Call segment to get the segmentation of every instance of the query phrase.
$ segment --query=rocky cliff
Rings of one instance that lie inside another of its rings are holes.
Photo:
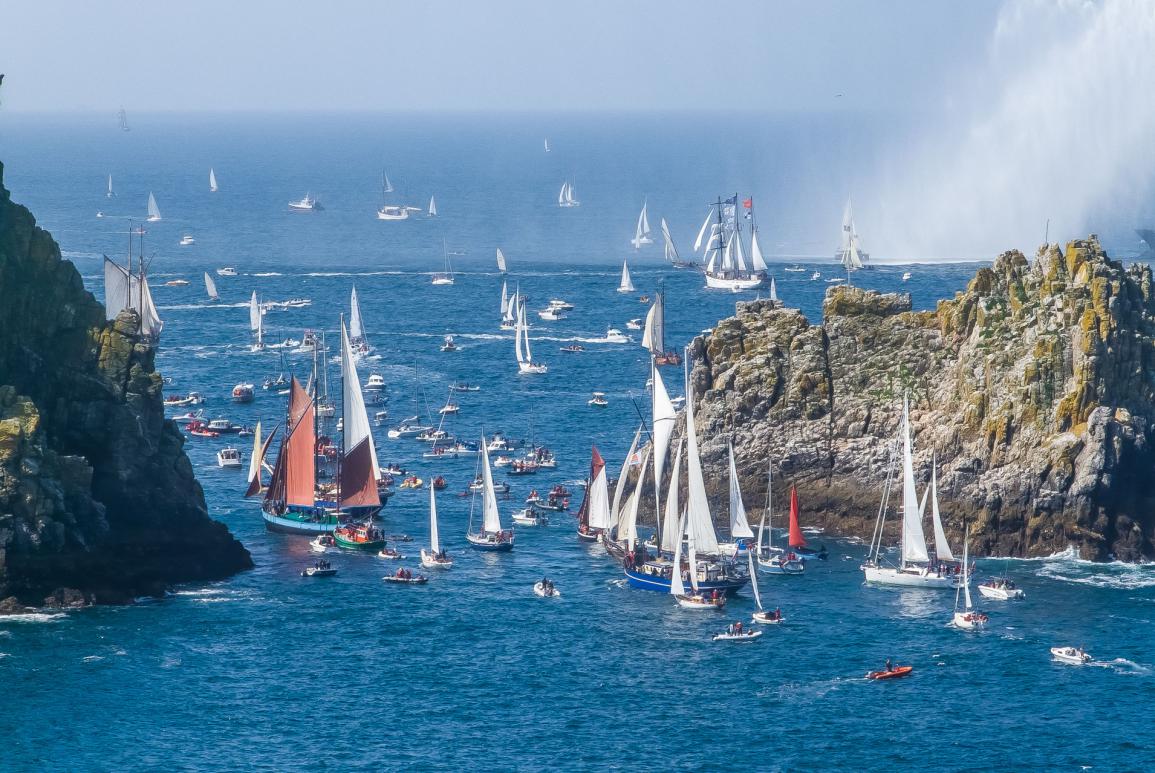
[[[748,505],[764,502],[766,458],[775,459],[786,483],[797,483],[806,520],[836,533],[870,537],[888,464],[888,445],[898,435],[903,392],[910,393],[920,491],[935,454],[948,537],[957,548],[965,523],[972,528],[972,549],[987,554],[1040,556],[1075,545],[1085,558],[1138,560],[1155,554],[1155,455],[1152,420],[1155,415],[1155,308],[1150,267],[1112,261],[1093,237],[1041,250],[1032,263],[1016,250],[999,256],[992,267],[980,269],[966,289],[931,312],[912,312],[910,297],[836,286],[826,292],[822,325],[811,325],[801,313],[766,300],[738,304],[736,314],[693,343],[696,366],[691,374],[706,462],[719,474],[709,477],[724,486],[725,439],[733,433]]]
[[[75,266],[63,259],[51,235],[37,227],[29,210],[12,202],[0,166],[0,596],[6,609],[23,604],[117,602],[162,591],[170,583],[220,578],[251,566],[249,554],[223,525],[209,518],[203,494],[184,452],[182,434],[163,415],[161,379],[153,367],[154,350],[135,335],[136,318],[129,312],[106,324],[102,307],[84,287]]]

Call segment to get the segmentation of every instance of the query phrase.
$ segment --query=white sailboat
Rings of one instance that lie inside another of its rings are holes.
[[[350,314],[349,333],[353,356],[358,359],[371,355],[375,349],[368,342],[363,323],[356,286],[351,289],[350,304]]]
[[[482,524],[479,532],[468,531],[466,537],[472,547],[479,550],[494,552],[507,552],[512,550],[514,545],[514,529],[505,530],[502,526],[493,481],[486,440],[483,434],[480,444],[480,474],[482,478]],[[473,513],[471,508],[470,519],[471,523]]]
[[[558,207],[569,208],[580,206],[580,202],[575,198],[575,191],[573,183],[567,180],[562,184],[558,197]]]
[[[111,174],[109,174],[107,180],[107,190],[106,197],[111,198],[115,196],[113,188],[113,179]]]
[[[637,219],[635,235],[631,242],[635,249],[640,249],[641,246],[652,243],[650,226],[648,220],[648,202],[644,199],[642,208]]]
[[[262,443],[262,426],[259,419],[254,427],[253,440],[253,449],[251,453],[249,467],[247,475],[247,488],[245,496],[250,497],[262,491],[261,473],[264,463],[264,453],[267,446]],[[275,428],[273,434],[277,433]],[[270,435],[270,442],[273,437]]]
[[[503,274],[507,273],[507,268],[506,259],[501,249],[497,247],[496,252],[496,261],[498,270]]]
[[[764,609],[761,601],[757,577],[757,571],[754,561],[754,551],[748,552],[748,570],[753,594],[755,598],[757,609],[752,615],[752,622],[760,624],[779,624],[783,621],[783,617],[779,609],[768,611]]]
[[[210,192],[218,192],[218,186],[214,170],[210,166],[209,177],[209,184]]]
[[[660,222],[664,245],[664,259],[668,262],[675,268],[690,268],[695,265],[693,261],[686,261],[682,259],[673,240],[669,227],[664,217],[663,217]]]
[[[681,542],[684,537],[684,521],[680,519],[679,494],[681,464],[684,445],[684,438],[680,438],[671,473],[671,477],[667,492],[663,521],[665,525],[660,534],[660,553],[673,553],[677,548],[677,543]]]
[[[155,198],[152,192],[150,191],[147,204],[147,221],[152,222],[161,221],[162,217]]]
[[[249,303],[250,331],[254,337],[254,342],[251,347],[251,351],[258,351],[264,349],[263,336],[263,315],[261,306],[257,294],[254,290]]]
[[[912,444],[908,402],[904,396],[902,432],[902,503],[903,519],[901,533],[901,556],[899,566],[883,566],[881,556],[883,527],[892,478],[888,476],[868,559],[862,566],[866,581],[870,583],[938,589],[950,589],[956,587],[956,579],[949,574],[932,567],[929,557],[922,522],[914,477]]]
[[[204,272],[204,281],[206,292],[210,301],[219,301],[219,295],[215,283],[215,281],[208,272]]]
[[[341,333],[342,419],[340,423],[342,437],[341,446],[342,451],[338,487],[338,508],[371,517],[382,506],[377,482],[381,479],[381,472],[375,449],[375,444],[347,328],[342,317],[340,325]]]
[[[548,138],[547,138],[543,140],[544,144],[544,152],[548,153],[549,151],[550,153],[550,148],[548,140]]]
[[[676,423],[677,413],[657,368],[651,363],[651,374],[652,382],[651,415],[655,509],[655,518],[658,535],[662,534],[661,508],[660,497],[662,480],[671,439]],[[673,525],[670,521],[666,523],[667,529]]]
[[[427,213],[427,217],[434,217],[438,214],[435,200],[434,196],[431,195],[429,202]]]
[[[944,561],[953,562],[957,561],[947,541],[940,515],[937,487],[937,468],[936,457],[932,455],[932,476],[928,494],[930,500],[935,550],[935,554],[938,561]]]
[[[841,244],[835,256],[848,272],[864,268],[865,262],[869,260],[869,255],[861,249],[860,239],[855,227],[851,200],[848,198],[843,217],[841,235]]]
[[[515,353],[519,368],[519,374],[545,374],[548,370],[548,366],[542,363],[534,363],[532,356],[526,319],[525,305],[522,301],[518,306],[515,334]]]
[[[777,293],[775,280],[772,276],[770,280],[769,295],[769,300],[776,302],[780,301]]]
[[[448,569],[453,566],[453,561],[442,547],[439,538],[435,487],[430,485],[430,545],[428,550],[421,548],[421,563],[423,567]]]
[[[961,587],[956,590],[955,610],[952,617],[952,623],[955,627],[965,630],[976,630],[984,628],[988,620],[988,616],[974,610],[971,595],[969,589],[969,525],[965,532]],[[959,597],[960,591],[965,599],[965,605],[963,609],[959,609]]]
[[[138,313],[141,334],[154,341],[159,339],[163,326],[151,293],[143,267],[136,272],[131,271],[132,259],[130,252],[128,269],[104,256],[104,279],[106,320],[114,320],[122,310],[132,310]]]
[[[717,219],[713,222],[707,217],[695,243],[695,251],[701,246],[707,263],[704,274],[707,288],[729,290],[734,292],[747,291],[761,287],[765,280],[765,264],[762,259],[760,247],[757,248],[758,260],[762,269],[751,270],[746,264],[741,231],[736,211],[738,196],[736,195],[724,201],[719,199],[709,212]],[[758,244],[755,237],[751,248]]]
[[[740,551],[751,547],[750,543],[745,540],[753,540],[754,534],[749,525],[741,493],[732,440],[728,442],[730,531],[730,542],[719,545],[724,554],[735,555]]]
[[[455,284],[455,279],[453,274],[449,255],[444,240],[443,242],[444,271],[432,274],[431,283],[436,286],[446,286]]]
[[[623,267],[619,287],[617,288],[617,292],[622,293],[632,293],[636,291],[629,272],[627,261],[623,261]]]
[[[383,169],[382,178],[382,206],[377,212],[377,218],[381,220],[393,221],[400,220],[405,220],[409,218],[410,210],[407,206],[387,204],[386,196],[394,191],[394,189],[385,171]]]
[[[514,293],[506,301],[503,289],[503,304],[500,329],[517,331],[517,322],[518,310],[520,306],[520,301],[519,284],[515,289]]]

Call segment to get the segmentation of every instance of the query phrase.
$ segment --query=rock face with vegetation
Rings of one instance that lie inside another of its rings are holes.
[[[1113,262],[1093,237],[1042,249],[1032,263],[1017,250],[1000,255],[991,267],[980,269],[965,290],[930,312],[913,312],[909,296],[838,287],[827,290],[821,326],[811,325],[799,312],[768,301],[738,303],[737,314],[694,342],[692,383],[705,460],[715,471],[718,501],[723,501],[725,439],[733,436],[748,507],[764,502],[767,459],[773,459],[781,476],[775,492],[797,484],[806,521],[835,533],[870,537],[888,469],[891,445],[899,433],[903,393],[909,394],[920,491],[928,480],[934,455],[948,536],[957,551],[965,524],[972,528],[972,550],[988,554],[1040,557],[1075,545],[1084,558],[1138,560],[1155,555],[1155,453],[1152,420],[1155,415],[1155,308],[1150,267]]]
[[[0,600],[0,609],[14,609],[24,605],[118,602],[163,591],[170,583],[220,578],[251,566],[250,554],[221,524],[209,518],[202,490],[183,450],[183,435],[163,416],[162,381],[153,366],[154,350],[136,335],[137,320],[131,311],[107,323],[101,306],[85,288],[73,264],[63,260],[53,237],[38,227],[27,209],[13,203],[2,183],[3,167],[0,163]]]

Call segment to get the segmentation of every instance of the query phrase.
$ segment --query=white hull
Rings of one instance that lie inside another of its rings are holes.
[[[548,366],[543,364],[527,363],[519,363],[519,372],[522,374],[543,374],[548,372]]]
[[[796,560],[790,560],[782,561],[778,558],[772,556],[768,558],[761,557],[757,559],[759,565],[767,575],[796,575],[803,574],[805,570],[805,565],[802,561]]]
[[[863,566],[866,582],[875,584],[918,588],[951,590],[957,587],[956,578],[920,570],[909,569],[904,571],[897,568],[885,567]]]
[[[737,291],[757,289],[763,285],[764,281],[762,277],[733,278],[727,279],[711,275],[707,273],[705,277],[707,288]]]
[[[784,621],[784,617],[780,616],[776,617],[771,617],[769,612],[755,612],[752,616],[752,622],[759,624],[772,625],[776,625],[780,624]]]
[[[1083,665],[1093,660],[1089,654],[1077,649],[1070,647],[1058,647],[1050,649],[1050,651],[1055,660],[1064,663],[1072,665]]]
[[[983,597],[994,600],[1006,601],[1013,599],[1021,599],[1025,597],[1024,592],[1020,589],[1016,588],[1012,589],[1000,588],[995,588],[979,584],[978,589]]]
[[[684,609],[714,611],[721,611],[725,605],[725,596],[719,596],[717,602],[708,597],[700,596],[680,595],[675,597],[679,606]]]
[[[561,596],[561,593],[555,587],[548,593],[540,581],[534,584],[534,593],[539,597],[545,598],[552,597],[556,598]]]
[[[421,553],[421,563],[422,567],[430,569],[447,569],[452,567],[453,563],[452,559],[439,560],[435,558],[433,553],[422,548]]]
[[[391,207],[377,211],[377,219],[382,220],[390,221],[407,220],[409,217],[409,209],[401,207]]]
[[[727,633],[721,634],[717,634],[711,638],[714,641],[723,641],[746,642],[755,640],[762,635],[763,631],[754,630],[740,634],[731,634]]]
[[[979,630],[985,627],[986,621],[985,619],[974,615],[974,613],[960,612],[955,612],[953,616],[952,623],[957,628],[964,630]]]

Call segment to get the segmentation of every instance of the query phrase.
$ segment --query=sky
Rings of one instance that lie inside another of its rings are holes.
[[[115,0],[66,4],[4,0],[0,4],[0,71],[8,75],[0,95],[7,111],[147,111],[494,110],[499,111],[748,109],[798,111],[853,109],[919,111],[934,108],[945,99],[940,87],[985,56],[1002,3],[991,0],[961,2],[825,0],[717,4],[682,0],[583,0],[563,3],[546,0],[385,0],[331,0],[315,3],[221,0],[178,2]]]

